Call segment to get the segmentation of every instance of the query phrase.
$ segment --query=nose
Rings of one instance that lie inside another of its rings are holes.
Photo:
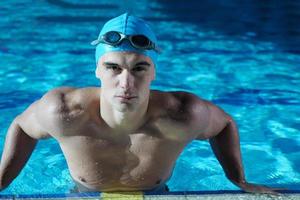
[[[134,83],[134,79],[133,75],[129,72],[127,71],[129,70],[122,70],[124,71],[120,74],[119,81],[119,85],[122,89],[126,91],[130,91],[133,87]]]

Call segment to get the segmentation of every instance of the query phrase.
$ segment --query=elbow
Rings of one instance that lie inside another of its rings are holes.
[[[6,187],[10,184],[5,183],[4,178],[3,180],[3,176],[1,176],[0,179],[0,191],[2,191],[6,188],[8,188]]]
[[[0,173],[0,191],[4,191],[3,190],[8,187],[11,181],[10,181],[6,178],[5,177],[2,171]]]
[[[0,185],[0,191],[2,191],[8,186],[6,185],[2,185],[2,182]]]
[[[233,117],[228,114],[226,114],[225,118],[227,119],[225,120],[227,125],[234,124],[235,122],[233,118],[231,118]]]

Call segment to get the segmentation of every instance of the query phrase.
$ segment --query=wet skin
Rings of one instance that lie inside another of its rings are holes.
[[[176,160],[186,145],[194,139],[203,140],[208,139],[216,156],[220,162],[227,177],[236,185],[249,192],[256,192],[273,193],[271,189],[246,182],[241,159],[238,132],[235,123],[230,116],[217,106],[190,93],[184,92],[165,92],[149,89],[151,83],[155,78],[155,68],[150,58],[139,54],[128,52],[112,52],[104,55],[100,60],[95,71],[96,76],[101,82],[101,87],[76,88],[68,87],[57,88],[46,93],[43,97],[32,104],[22,113],[15,118],[8,131],[0,167],[0,189],[7,187],[22,169],[30,156],[38,140],[53,137],[58,141],[65,157],[72,177],[83,191],[125,191],[148,190],[162,186],[170,178]]]
[[[89,105],[72,105],[80,110],[67,109],[71,112],[77,113],[79,115],[65,116],[69,122],[70,129],[64,126],[64,130],[52,131],[52,135],[59,143],[66,158],[71,174],[75,181],[84,186],[93,190],[109,191],[122,190],[143,190],[152,189],[166,182],[171,174],[176,160],[186,144],[196,137],[196,135],[190,134],[185,134],[185,126],[188,116],[182,116],[182,119],[170,118],[170,112],[175,112],[170,104],[178,104],[177,99],[173,95],[180,95],[175,93],[171,94],[167,94],[157,91],[152,91],[150,98],[151,102],[149,107],[147,116],[141,126],[134,130],[129,132],[125,132],[121,130],[115,130],[108,126],[98,113],[99,107],[99,88],[87,88],[83,89],[76,89],[69,92],[68,96],[74,95],[74,99],[81,99],[77,95],[84,97],[87,96],[91,97]],[[164,99],[165,105],[170,111],[158,108],[154,102],[160,102],[161,106]],[[73,104],[69,102],[66,104]]]

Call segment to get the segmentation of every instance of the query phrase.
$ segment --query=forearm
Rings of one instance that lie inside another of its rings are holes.
[[[16,119],[10,126],[8,130],[6,138],[3,152],[0,165],[0,190],[1,190],[8,186],[13,180],[20,172],[26,163],[35,147],[37,140],[32,138],[25,133],[18,124]]]
[[[232,181],[235,185],[241,186],[245,181],[244,171],[241,158],[239,138],[238,131],[235,123],[233,120],[229,120],[228,124],[226,126],[219,134],[214,137],[210,139],[210,143],[213,150],[223,169],[228,179]]]

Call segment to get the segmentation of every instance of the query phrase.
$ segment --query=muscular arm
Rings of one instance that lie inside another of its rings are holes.
[[[225,173],[227,178],[235,184],[239,186],[243,183],[245,183],[245,177],[241,158],[239,138],[238,131],[235,123],[229,116],[226,120],[226,126],[215,136],[209,139],[209,141],[214,153],[219,161]]]
[[[247,192],[262,193],[271,193],[275,194],[275,192],[270,188],[262,186],[249,183],[246,181],[241,157],[239,137],[238,130],[236,124],[233,119],[220,108],[208,102],[205,101],[200,103],[206,107],[202,112],[208,119],[207,124],[204,132],[199,135],[197,139],[209,139],[209,141],[214,153],[222,167],[225,173],[227,178],[236,185],[242,189]]]
[[[67,93],[73,91],[75,88],[65,87],[57,88],[48,92],[39,100],[30,105],[25,111],[14,119],[8,130],[0,165],[0,190],[2,190],[10,184],[18,175],[28,160],[38,140],[48,138],[55,135],[52,133],[62,132],[66,125],[67,124],[66,119],[71,120],[73,116],[66,115],[69,109],[64,102]]]
[[[7,187],[12,181],[20,172],[26,163],[30,156],[37,142],[37,140],[29,136],[25,133],[17,122],[17,120],[14,120],[11,125],[7,133],[4,150],[2,155],[0,169],[0,188],[1,190]]]
[[[38,100],[31,105],[21,114],[14,119],[9,128],[6,137],[0,165],[0,190],[2,190],[8,186],[18,175],[28,160],[37,143],[38,139],[47,138],[50,136],[44,131],[42,129],[38,122],[36,115],[36,109],[38,105]]]
[[[245,182],[244,170],[243,169],[240,150],[239,137],[237,128],[235,123],[232,118],[221,109],[211,103],[206,101],[200,102],[206,107],[201,114],[206,116],[207,120],[206,121],[205,131],[199,135],[197,139],[208,139],[215,155],[220,163],[226,175],[226,177],[234,183],[237,184]]]

